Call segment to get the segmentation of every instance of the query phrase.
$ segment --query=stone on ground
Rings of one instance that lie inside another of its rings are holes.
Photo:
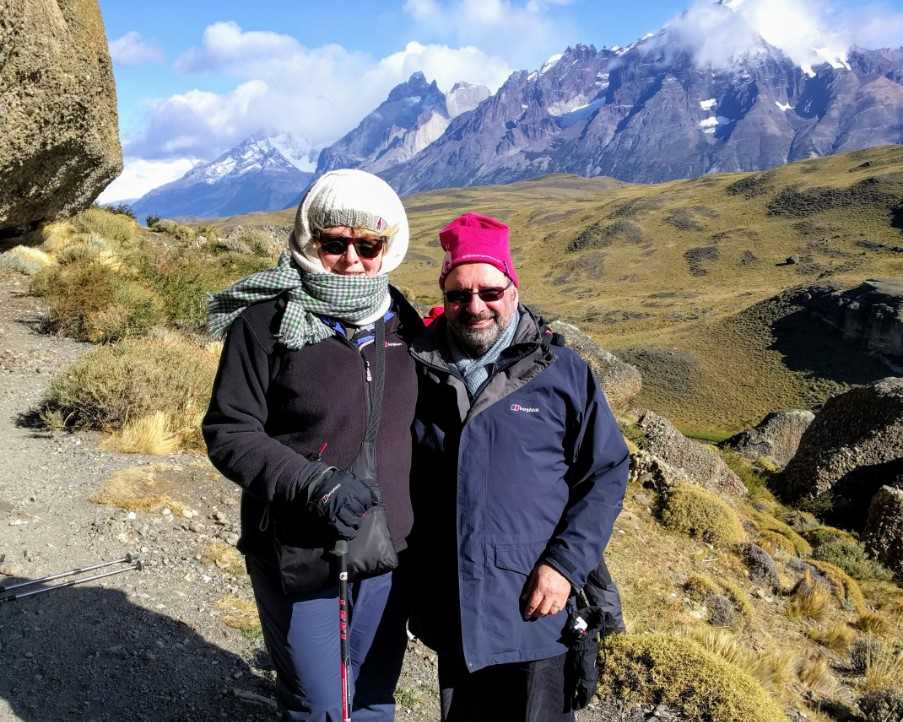
[[[884,486],[874,496],[871,503],[863,537],[866,547],[871,554],[903,579],[903,490]]]
[[[771,412],[756,426],[735,435],[723,442],[723,446],[731,449],[754,461],[767,457],[775,461],[779,468],[784,468],[796,453],[802,436],[815,417],[811,411],[794,409]]]

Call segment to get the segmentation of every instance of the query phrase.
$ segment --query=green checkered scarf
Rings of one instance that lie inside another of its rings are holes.
[[[288,301],[281,323],[277,339],[290,349],[295,349],[324,340],[334,334],[334,330],[323,322],[316,314],[322,314],[353,324],[374,315],[388,295],[388,276],[384,274],[373,276],[346,276],[330,273],[318,274],[305,272],[294,265],[290,253],[286,250],[280,257],[276,267],[247,276],[225,290],[208,296],[208,332],[216,338],[223,338],[234,319],[247,307],[253,303],[274,298],[286,292]]]

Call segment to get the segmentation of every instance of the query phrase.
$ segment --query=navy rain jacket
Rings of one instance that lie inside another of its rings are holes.
[[[567,652],[561,638],[568,610],[529,623],[522,618],[520,599],[530,572],[539,561],[555,567],[578,589],[599,562],[622,504],[630,464],[627,448],[603,394],[586,363],[574,351],[552,342],[556,336],[527,309],[521,306],[521,319],[512,345],[502,353],[476,397],[471,399],[462,380],[445,362],[445,318],[440,318],[411,347],[418,365],[419,395],[414,427],[415,446],[411,488],[415,520],[411,540],[415,585],[411,625],[413,632],[439,653],[460,655],[470,671],[497,664],[544,659]]]

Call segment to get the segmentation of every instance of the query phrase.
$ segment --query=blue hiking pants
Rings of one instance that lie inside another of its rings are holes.
[[[338,621],[338,587],[313,594],[293,602],[286,598],[277,579],[257,560],[248,555],[247,564],[261,621],[264,640],[277,672],[277,695],[282,711],[282,722],[341,722],[340,651]],[[351,664],[349,683],[352,693],[354,722],[391,722],[394,718],[394,692],[400,673],[407,640],[400,585],[394,583],[392,573],[350,584],[350,627],[349,631]]]

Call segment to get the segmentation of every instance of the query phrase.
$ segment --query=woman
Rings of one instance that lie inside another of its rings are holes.
[[[285,720],[340,720],[340,705],[338,581],[328,553],[338,539],[353,540],[367,513],[382,502],[392,543],[401,551],[412,524],[409,484],[412,421],[416,397],[415,369],[407,350],[407,341],[423,324],[386,276],[404,260],[410,232],[401,200],[383,180],[359,170],[337,170],[323,175],[309,188],[297,211],[294,230],[277,267],[248,277],[211,299],[209,329],[216,334],[228,332],[203,429],[211,461],[224,475],[242,486],[240,550],[245,554],[267,646],[277,671],[278,696]],[[405,621],[392,571],[351,584],[350,637],[354,722],[394,720],[394,692],[406,643]],[[363,448],[374,448],[374,458],[366,460]],[[374,388],[383,385],[381,404]]]

